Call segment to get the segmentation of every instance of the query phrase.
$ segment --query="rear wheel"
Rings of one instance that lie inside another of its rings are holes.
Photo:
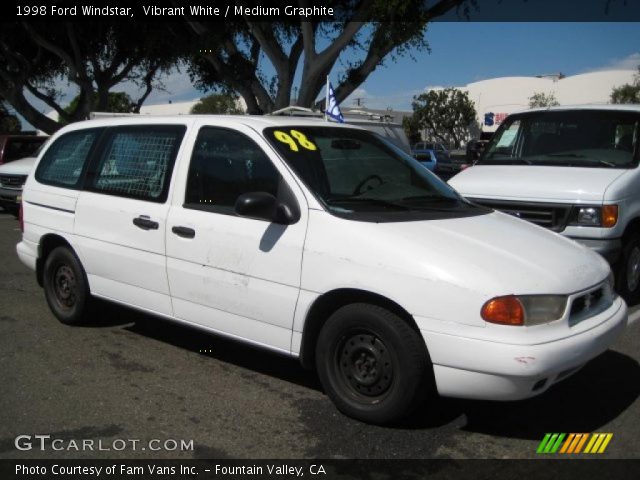
[[[43,273],[43,284],[46,300],[51,310],[60,322],[72,325],[84,323],[88,317],[90,301],[90,296],[85,273],[80,262],[74,253],[68,247],[56,247],[48,256],[45,262]]]
[[[339,309],[328,319],[321,332],[316,347],[316,363],[320,379],[326,392],[340,410],[351,417],[371,423],[384,424],[395,422],[408,415],[426,397],[426,379],[430,366],[422,338],[399,316],[383,308],[368,304],[351,304]]]

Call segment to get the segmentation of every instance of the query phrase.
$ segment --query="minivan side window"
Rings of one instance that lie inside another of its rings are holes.
[[[278,171],[261,148],[248,137],[237,131],[222,128],[204,127],[199,133],[194,148],[189,169],[184,207],[212,211],[225,214],[234,214],[234,205],[240,195],[251,192],[266,192],[276,196],[281,177]]]
[[[61,136],[51,145],[40,162],[35,174],[36,180],[41,183],[56,186],[78,188],[82,172],[89,154],[101,130],[93,129],[91,130],[74,131]]]
[[[133,126],[131,127],[116,127],[109,133],[97,165],[89,189],[93,191],[149,201],[162,202],[166,200],[171,175],[177,152],[186,128],[182,126]]]

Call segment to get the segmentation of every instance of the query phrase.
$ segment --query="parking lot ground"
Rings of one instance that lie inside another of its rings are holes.
[[[634,322],[612,349],[594,360],[578,373],[537,398],[509,403],[435,399],[403,424],[392,428],[372,426],[352,420],[339,413],[322,391],[315,373],[303,370],[296,361],[121,308],[104,304],[90,327],[70,327],[59,324],[50,312],[33,274],[16,258],[15,245],[21,237],[16,220],[0,211],[0,402],[0,458],[481,458],[534,458],[537,445],[547,432],[610,432],[614,435],[604,455],[608,458],[640,458],[640,322]],[[101,440],[104,446],[111,446],[114,439],[139,439],[142,446],[150,439],[193,440],[193,451],[154,451],[128,448],[123,451],[18,451],[14,444],[17,435],[49,434],[52,438]]]

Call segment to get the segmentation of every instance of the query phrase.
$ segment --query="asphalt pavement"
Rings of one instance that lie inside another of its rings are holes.
[[[367,425],[341,415],[322,391],[315,373],[304,370],[294,360],[108,304],[102,304],[93,324],[85,328],[60,325],[50,312],[33,273],[20,263],[14,251],[20,236],[16,219],[0,211],[0,438],[0,458],[374,458],[531,458],[546,432],[610,432],[614,435],[604,455],[609,458],[640,458],[640,322],[633,323],[613,348],[588,364],[580,372],[535,399],[507,403],[435,399],[403,424],[392,428]],[[15,438],[21,435],[45,435],[64,440],[58,446],[60,450],[32,448],[16,449]],[[185,442],[188,448],[153,451],[149,447],[149,440]],[[90,439],[100,443],[103,450],[70,449],[71,440]],[[139,440],[135,448],[119,449],[122,439]]]

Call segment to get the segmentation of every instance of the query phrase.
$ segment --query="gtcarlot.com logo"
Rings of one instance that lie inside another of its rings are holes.
[[[613,436],[613,433],[547,433],[537,448],[536,453],[541,454],[578,454],[582,453],[589,454],[600,454],[604,453]]]
[[[105,441],[101,439],[96,440],[92,439],[72,439],[52,438],[51,435],[39,435],[20,435],[16,437],[14,442],[16,449],[24,451],[34,450],[47,451],[45,450],[64,451],[121,451],[125,450],[140,451],[193,451],[194,445],[193,440],[159,439],[142,440],[138,439],[116,439]]]

